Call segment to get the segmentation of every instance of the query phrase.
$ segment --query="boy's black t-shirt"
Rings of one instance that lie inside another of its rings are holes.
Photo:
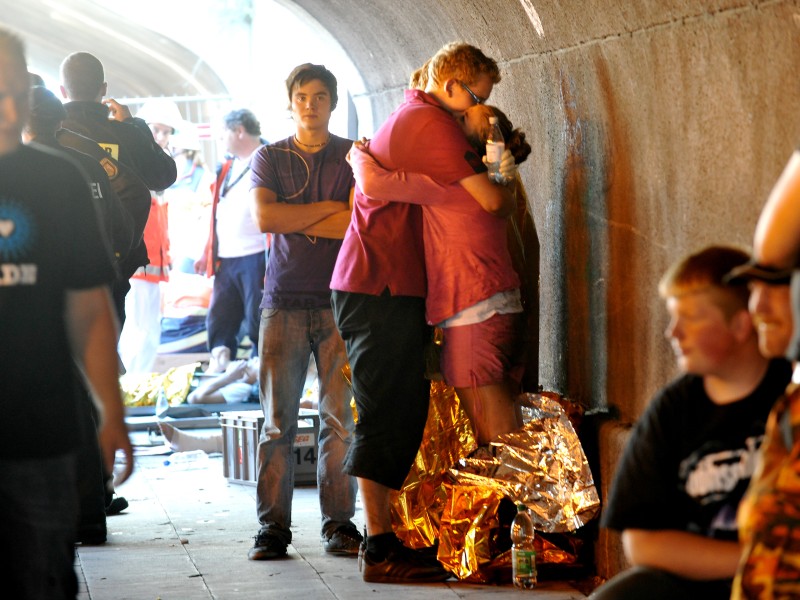
[[[601,525],[612,529],[681,530],[719,539],[733,540],[737,539],[736,510],[750,480],[770,409],[783,392],[791,377],[791,368],[784,359],[772,360],[765,377],[753,393],[740,401],[724,405],[714,404],[705,393],[702,377],[694,375],[681,376],[659,391],[633,429],[615,476],[608,503],[603,512]]]

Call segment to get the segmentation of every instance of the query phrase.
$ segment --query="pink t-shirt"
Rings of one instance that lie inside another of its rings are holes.
[[[354,177],[364,193],[374,200],[388,200],[400,197],[401,191],[422,205],[423,217],[423,233],[428,292],[426,300],[426,315],[429,323],[438,324],[464,310],[501,292],[519,288],[519,278],[513,267],[506,240],[507,219],[490,215],[458,182],[443,186],[424,174],[385,170],[366,152],[352,151],[351,156]]]
[[[331,289],[379,296],[388,288],[392,295],[426,297],[426,280],[423,253],[421,208],[416,204],[425,199],[402,197],[403,202],[382,202],[366,197],[357,184],[351,220],[335,265],[331,282]],[[443,184],[451,184],[475,173],[474,152],[466,140],[457,122],[433,97],[419,90],[405,90],[405,100],[379,129],[370,143],[370,153],[387,169],[398,169],[426,174]]]

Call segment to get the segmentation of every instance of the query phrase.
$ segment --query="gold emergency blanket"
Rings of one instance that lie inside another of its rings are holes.
[[[477,474],[495,481],[511,500],[524,503],[530,508],[535,530],[552,533],[574,531],[596,516],[600,505],[599,498],[587,460],[578,437],[562,406],[554,399],[542,394],[527,394],[519,400],[523,405],[524,425],[521,430],[499,436],[484,453],[475,458],[466,459],[453,469],[457,480],[472,483],[467,474]]]
[[[493,443],[474,452],[476,445],[469,422],[453,390],[440,382],[433,382],[430,410],[422,443],[415,462],[402,490],[393,499],[393,521],[397,535],[409,546],[417,548],[439,543],[438,560],[459,579],[475,582],[506,580],[510,573],[509,528],[516,501],[524,502],[531,509],[536,529],[541,532],[572,532],[594,518],[599,509],[599,499],[585,455],[570,420],[557,400],[542,394],[526,394],[521,400],[526,425],[518,431],[501,436]],[[576,556],[539,537],[537,541],[538,562],[570,564],[576,561]]]
[[[461,458],[467,455],[477,447],[470,421],[461,407],[454,390],[440,381],[432,381],[431,386],[429,411],[421,445],[414,462],[401,490],[392,494],[392,519],[396,534],[410,548],[432,547],[438,537],[440,520],[447,497],[444,481],[448,476],[448,469]]]
[[[125,406],[154,406],[161,390],[163,389],[170,406],[177,406],[185,401],[191,387],[195,372],[201,364],[197,362],[172,368],[163,373],[125,374],[119,379],[123,394],[123,399]]]

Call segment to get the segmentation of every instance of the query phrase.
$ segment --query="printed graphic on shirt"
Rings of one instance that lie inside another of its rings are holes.
[[[0,286],[32,285],[36,283],[37,268],[35,264],[27,264],[18,262],[29,253],[34,244],[36,231],[32,217],[26,208],[17,202],[5,199],[0,199]]]
[[[706,535],[712,535],[716,532],[736,530],[736,505],[729,503],[728,499],[732,497],[739,498],[740,494],[732,494],[738,488],[744,490],[754,471],[758,449],[764,436],[753,436],[746,439],[743,448],[717,448],[702,447],[681,462],[679,477],[683,481],[686,493],[701,506],[714,508],[717,512],[710,519],[710,530]]]
[[[276,169],[275,176],[278,189],[274,190],[280,201],[294,200],[302,195],[309,185],[311,176],[311,170],[307,161],[300,153],[291,149],[286,149],[275,146],[267,146],[266,152],[270,156],[272,169]],[[289,159],[282,161],[275,155],[280,152],[285,153]],[[276,168],[280,166],[280,171]]]

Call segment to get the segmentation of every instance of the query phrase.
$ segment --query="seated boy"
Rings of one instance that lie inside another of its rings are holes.
[[[659,391],[635,426],[616,473],[600,525],[621,531],[625,554],[633,568],[617,575],[593,593],[594,599],[728,599],[740,552],[735,519],[737,507],[749,482],[770,409],[789,381],[791,367],[782,359],[768,360],[759,353],[758,340],[747,308],[748,288],[743,282],[724,283],[724,276],[732,269],[748,261],[748,255],[734,248],[710,247],[677,262],[666,273],[658,286],[670,317],[666,335],[671,341],[682,375]]]

